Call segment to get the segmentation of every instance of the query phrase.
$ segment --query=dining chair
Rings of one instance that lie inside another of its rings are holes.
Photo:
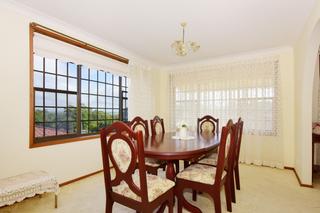
[[[234,180],[235,178],[236,186],[237,190],[240,190],[240,186],[239,167],[239,162],[240,150],[242,138],[243,126],[243,122],[240,116],[236,124],[237,128],[237,132],[235,140],[236,147],[235,150],[235,156],[234,161],[235,159],[234,166],[232,171],[232,175],[231,190],[232,202],[236,203],[235,188]],[[209,156],[204,158],[197,162],[200,164],[215,166],[217,165],[217,160],[218,156],[215,152]],[[196,194],[193,194],[193,199],[196,200]]]
[[[156,116],[151,120],[150,121],[151,131],[152,135],[164,134],[165,132],[164,123],[163,119],[158,116]]]
[[[181,213],[183,208],[185,208],[191,212],[201,212],[201,210],[193,205],[186,201],[183,194],[184,190],[188,188],[199,191],[207,193],[211,196],[213,200],[216,213],[221,213],[221,203],[220,192],[222,187],[224,186],[227,206],[227,209],[230,213],[232,210],[231,201],[230,180],[232,177],[228,171],[232,170],[234,162],[235,146],[235,137],[237,129],[235,123],[234,125],[231,119],[226,126],[222,128],[222,131],[219,148],[217,166],[215,167],[209,165],[199,164],[193,164],[188,167],[181,172],[177,174],[176,179],[176,192],[178,199],[178,213]]]
[[[135,131],[141,130],[143,134],[144,137],[149,137],[149,133],[148,122],[149,121],[145,120],[139,116],[134,117],[129,123],[128,121],[128,124],[134,132]]]
[[[239,160],[242,137],[243,129],[244,122],[243,122],[241,117],[239,117],[237,124],[239,125],[238,127],[237,144],[236,148],[235,165],[234,170],[236,186],[237,190],[240,190],[240,184],[239,167]]]
[[[100,131],[101,146],[103,163],[106,198],[106,206],[105,213],[111,213],[114,202],[117,202],[128,207],[136,210],[136,212],[152,212],[160,206],[161,206],[163,210],[166,204],[169,209],[169,213],[173,213],[173,205],[174,193],[173,191],[175,183],[168,179],[146,173],[143,136],[141,131],[135,132],[130,129],[130,127],[122,122],[118,121]],[[113,164],[113,169],[111,169],[109,161]]]
[[[218,133],[219,133],[219,119],[217,119],[209,115],[206,115],[201,118],[198,118],[197,123],[197,133],[208,132],[212,132],[213,134]]]
[[[131,120],[128,124],[133,131],[136,132],[140,130],[141,131],[142,131],[144,137],[146,140],[149,136],[149,134],[148,121],[141,118],[142,117],[137,116]],[[149,158],[145,158],[146,168],[147,172],[151,174],[157,175],[158,172],[157,172],[159,168],[165,168],[165,162],[157,159]]]
[[[197,134],[207,133],[211,133],[215,134],[216,132],[218,135],[219,131],[219,119],[213,117],[209,115],[206,115],[202,117],[197,119]],[[184,161],[184,168],[188,167],[192,162],[196,162],[204,158],[209,158],[211,154],[212,155],[216,155],[217,150],[213,150],[215,151],[211,152],[204,156],[202,156],[196,159],[192,159],[191,161]]]
[[[151,121],[150,119],[150,123],[152,136],[164,134],[165,132],[164,123],[163,119],[156,115]],[[179,170],[179,161],[175,161],[176,172],[180,171]]]

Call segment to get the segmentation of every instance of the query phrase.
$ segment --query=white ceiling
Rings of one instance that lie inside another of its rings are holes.
[[[164,65],[187,62],[243,52],[294,44],[300,34],[307,19],[316,0],[203,0],[199,1],[193,0],[119,0],[115,1],[107,0],[92,0],[88,1],[70,0],[56,0],[52,1],[36,0],[15,0],[21,3],[96,35],[103,39],[111,41],[144,57],[157,63]],[[175,40],[180,39],[181,29],[179,24],[182,20],[188,22],[186,33],[186,39],[198,42],[201,46],[200,50],[185,57],[176,56],[169,46]]]

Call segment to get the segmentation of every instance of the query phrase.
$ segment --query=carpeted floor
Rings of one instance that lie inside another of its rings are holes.
[[[315,174],[315,188],[310,188],[300,187],[293,172],[289,170],[283,170],[271,168],[246,165],[241,165],[240,169],[241,179],[241,190],[236,192],[237,203],[232,206],[234,213],[271,213],[285,212],[296,213],[320,213],[320,174]],[[59,199],[59,205],[58,209],[54,209],[54,196],[50,194],[44,195],[41,199],[39,196],[27,199],[14,205],[0,208],[0,213],[104,213],[105,201],[103,174],[98,174],[61,188]],[[206,194],[198,195],[198,201],[194,204],[202,209],[203,213],[214,212],[213,203]],[[115,204],[113,210],[114,213],[136,212],[118,204]],[[224,190],[221,193],[223,212],[227,212],[224,197]],[[186,192],[185,196],[190,202],[191,198],[191,192]],[[162,171],[160,175],[164,175]],[[176,205],[174,210],[176,213]]]

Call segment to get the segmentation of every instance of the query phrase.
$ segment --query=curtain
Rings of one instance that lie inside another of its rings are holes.
[[[197,123],[197,119],[205,115],[211,115],[216,118],[219,118],[220,127],[224,126],[230,118],[236,122],[240,116],[244,121],[244,131],[246,143],[243,146],[242,161],[262,165],[277,166],[282,164],[281,154],[275,154],[273,159],[271,151],[276,148],[277,144],[266,137],[272,136],[276,138],[279,134],[279,111],[280,107],[279,94],[279,74],[279,61],[278,57],[266,57],[257,59],[220,64],[192,67],[183,67],[175,70],[171,70],[170,79],[170,96],[171,128],[175,129],[177,123],[182,122],[187,123],[190,130],[196,130]],[[250,145],[250,140],[255,143]],[[272,141],[266,145],[266,141]],[[269,156],[266,152],[264,151],[269,151]]]
[[[156,100],[156,89],[154,86],[156,81],[156,77],[154,72],[154,68],[146,66],[141,63],[137,62],[133,62],[129,61],[129,74],[128,76],[130,80],[129,85],[129,121],[136,116],[140,116],[145,119],[149,119],[153,118],[155,114]]]

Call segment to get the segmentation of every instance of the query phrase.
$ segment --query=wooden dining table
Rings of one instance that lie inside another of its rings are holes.
[[[145,152],[145,156],[148,157],[166,161],[167,162],[166,175],[168,179],[174,180],[176,173],[174,167],[174,162],[181,160],[190,160],[198,158],[206,154],[215,149],[219,146],[220,140],[219,134],[205,133],[200,134],[194,133],[189,133],[190,139],[177,139],[175,132],[171,132],[167,133],[161,134],[154,136],[146,137],[144,150]]]

